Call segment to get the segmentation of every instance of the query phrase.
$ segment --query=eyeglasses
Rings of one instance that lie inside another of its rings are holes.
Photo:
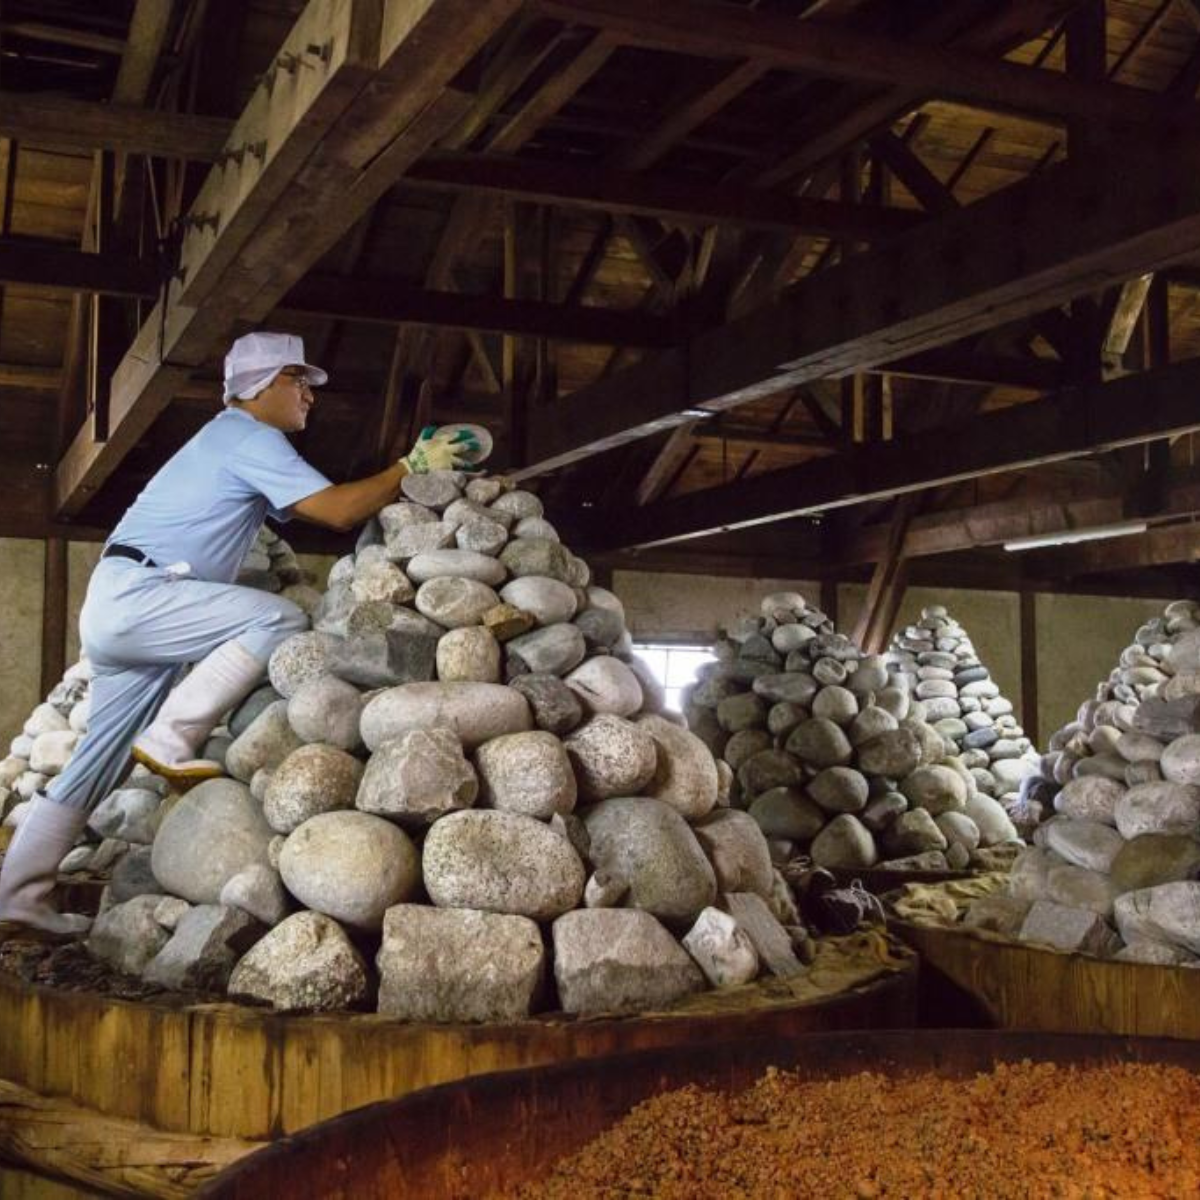
[[[278,377],[286,379],[294,383],[299,390],[312,392],[312,386],[308,378],[307,373],[303,371],[287,370],[281,370]]]

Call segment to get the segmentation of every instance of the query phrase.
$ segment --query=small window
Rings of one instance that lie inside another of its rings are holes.
[[[666,707],[673,712],[682,712],[681,691],[695,680],[697,670],[704,664],[716,660],[710,646],[689,644],[637,643],[633,648],[635,653],[647,666],[664,689],[666,696]]]

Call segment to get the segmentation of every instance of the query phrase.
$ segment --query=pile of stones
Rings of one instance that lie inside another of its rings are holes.
[[[904,670],[890,671],[884,656],[865,654],[797,593],[784,591],[763,598],[760,616],[740,619],[726,629],[716,645],[716,661],[702,668],[684,703],[689,725],[733,773],[732,804],[746,811],[767,836],[774,861],[782,864],[803,856],[819,867],[852,870],[872,868],[936,870],[997,867],[1010,859],[1018,844],[1017,832],[999,802],[980,783],[991,776],[965,765],[953,740],[930,722],[926,702],[914,697]]]
[[[91,669],[85,657],[67,669],[62,679],[27,718],[20,734],[11,741],[8,756],[0,761],[0,819],[10,826],[19,823],[25,804],[66,766],[88,727]],[[144,794],[130,798],[123,787],[101,802],[91,819],[84,843],[69,855],[62,867],[63,872],[91,871],[101,873],[112,869],[132,844],[152,841],[153,819],[149,817],[166,791],[164,782],[140,768],[133,769],[128,787]],[[321,597],[288,543],[264,525],[240,568],[237,582],[286,596],[307,612],[314,611]],[[228,740],[225,730],[217,731],[217,744]]]
[[[1016,719],[1012,702],[1004,697],[962,626],[941,605],[924,608],[918,621],[896,633],[886,657],[890,671],[905,675],[913,695],[924,704],[926,720],[956,747],[962,761],[972,772],[979,790],[1009,806],[1018,802],[1021,780],[1038,769],[1039,756]]]
[[[1200,964],[1200,724],[1200,604],[1180,600],[1140,628],[1111,675],[1080,708],[1076,719],[1052,736],[1038,773],[1022,786],[1022,815],[1032,828],[1033,845],[1015,862],[1006,893],[976,902],[966,916],[967,922],[1032,942],[1136,962]]]
[[[268,681],[228,718],[228,739],[208,746],[228,772],[158,806],[153,844],[132,852],[88,938],[94,956],[167,989],[217,991],[291,1011],[368,1007],[410,1021],[512,1021],[549,1008],[581,1013],[663,1007],[706,987],[748,982],[761,968],[752,935],[720,905],[723,893],[754,901],[775,925],[799,927],[795,905],[756,821],[727,807],[731,776],[679,719],[664,715],[661,691],[631,651],[622,605],[560,541],[535,495],[487,477],[442,472],[404,478],[402,498],[366,527],[354,552],[334,564],[310,629],[281,644],[270,660]]]

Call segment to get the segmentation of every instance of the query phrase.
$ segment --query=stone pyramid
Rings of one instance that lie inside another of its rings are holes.
[[[1179,600],[1139,629],[1111,675],[1080,708],[1077,718],[1054,735],[1024,803],[1035,826],[1032,846],[1015,862],[1006,893],[976,902],[967,915],[967,922],[1036,943],[1145,963],[1200,965],[1200,716],[1200,603]]]
[[[919,621],[896,633],[886,657],[890,670],[905,676],[914,695],[924,703],[928,722],[955,745],[963,762],[973,773],[980,791],[1001,801],[1006,807],[1017,800],[1021,779],[1037,769],[1038,754],[1016,719],[1012,702],[1001,694],[986,665],[980,660],[968,634],[942,605],[923,608]]]
[[[796,927],[798,916],[757,823],[728,805],[717,763],[702,741],[662,711],[662,694],[632,651],[620,600],[590,583],[588,567],[562,544],[536,496],[491,478],[444,472],[404,478],[403,496],[367,525],[353,553],[337,561],[314,613],[313,628],[280,644],[269,663],[269,681],[230,715],[224,777],[167,800],[135,896],[114,894],[88,939],[93,955],[167,988],[219,990],[287,1010],[374,1006],[393,1017],[440,1021],[513,1020],[550,1007],[580,1013],[661,1007],[708,986],[745,982],[758,974],[758,956],[747,930],[715,904],[722,893],[744,893],[776,920]]]
[[[717,661],[702,668],[685,704],[690,727],[707,742],[732,776],[732,803],[746,810],[768,836],[774,861],[782,864],[802,855],[818,866],[851,870],[874,867],[936,869],[996,866],[1013,854],[1018,834],[999,803],[978,788],[976,776],[963,763],[954,744],[929,721],[925,703],[912,695],[906,673],[889,669],[885,656],[865,654],[796,592],[768,594],[761,602],[761,616],[735,621],[716,644]]]
[[[66,766],[87,728],[91,671],[85,657],[70,667],[45,700],[33,710],[0,766],[0,819],[11,826],[19,822],[24,804]],[[166,792],[166,782],[135,766],[125,788],[104,799],[94,812],[82,844],[65,859],[62,870],[67,873],[80,871],[105,872],[113,868],[132,845],[151,842],[158,802]],[[240,568],[237,582],[287,596],[310,613],[321,599],[288,543],[264,525]],[[219,730],[208,750],[219,755],[230,740]],[[131,791],[143,793],[135,796],[117,794]]]

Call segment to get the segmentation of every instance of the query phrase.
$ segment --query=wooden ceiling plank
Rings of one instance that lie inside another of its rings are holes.
[[[174,280],[114,374],[108,442],[95,442],[84,429],[66,453],[55,475],[56,510],[74,514],[83,506],[194,370],[218,350],[241,320],[261,321],[289,289],[466,110],[468,98],[448,88],[458,71],[516,10],[518,0],[392,0],[382,10],[367,0],[310,0],[285,42],[272,80],[270,71],[238,121],[236,143],[246,149],[241,162],[214,168],[191,210],[190,237],[201,239],[184,245],[185,282]],[[216,217],[216,233],[196,221]],[[251,147],[267,143],[261,160]],[[257,209],[257,220],[243,219]]]
[[[967,101],[986,109],[1035,113],[1056,124],[1068,117],[1119,123],[1196,124],[1197,112],[1144,90],[1114,83],[1072,80],[1055,73],[956,48],[952,50],[910,43],[818,21],[799,23],[786,16],[688,0],[657,0],[652,6],[641,0],[534,0],[537,11],[564,21],[591,25],[635,44],[716,58],[741,57],[815,75],[919,90],[922,94]]]
[[[734,488],[720,487],[644,508],[603,513],[593,543],[611,548],[652,545],[821,512],[833,508],[948,484],[988,474],[1030,469],[1038,465],[1199,430],[1200,414],[1193,397],[1200,384],[1200,358],[1137,375],[1067,390],[1051,398],[983,414],[936,440],[920,434],[858,447],[845,453],[763,475]],[[954,454],[945,453],[946,439],[952,439]]]
[[[1124,187],[1110,188],[1110,158],[1085,159],[1063,165],[804,280],[778,300],[724,326],[695,335],[661,364],[647,363],[578,392],[548,409],[535,434],[527,474],[536,474],[689,419],[696,406],[718,411],[811,380],[873,367],[1041,312],[1105,283],[1181,261],[1200,236],[1200,147],[1144,141],[1122,145]]]

